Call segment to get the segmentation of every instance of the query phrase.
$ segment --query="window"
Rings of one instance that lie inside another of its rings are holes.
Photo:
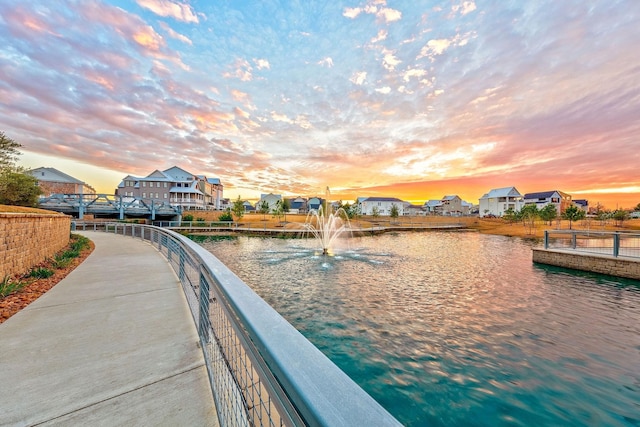
[[[159,197],[159,193],[156,192],[155,194],[155,198],[158,199]]]
[[[166,193],[164,193],[164,199],[167,199],[168,198],[168,194]]]
[[[142,183],[143,188],[144,187],[146,187],[146,183],[144,180]]]
[[[146,192],[143,192],[142,195],[143,198],[146,198]]]
[[[167,188],[167,182],[162,183],[164,184],[164,188]]]

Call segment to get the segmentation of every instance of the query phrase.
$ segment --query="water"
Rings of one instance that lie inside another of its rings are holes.
[[[336,248],[334,257],[318,255],[314,241],[247,238],[202,243],[406,426],[560,426],[573,425],[640,426],[640,283],[536,265],[531,262],[531,247],[538,243],[518,239],[467,232],[425,232],[348,239],[348,247]]]

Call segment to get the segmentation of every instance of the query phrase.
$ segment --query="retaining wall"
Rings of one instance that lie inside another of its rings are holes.
[[[53,256],[69,243],[71,217],[57,214],[0,213],[0,280],[7,276],[21,275],[28,272],[32,267]]]
[[[640,280],[640,260],[603,255],[584,253],[579,253],[574,251],[546,249],[536,249],[533,249],[533,262],[586,271]]]

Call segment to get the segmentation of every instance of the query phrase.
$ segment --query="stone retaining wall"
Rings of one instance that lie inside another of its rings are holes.
[[[53,256],[69,243],[71,217],[65,215],[49,214],[14,213],[0,213],[0,280],[7,276],[21,275],[27,273],[32,267]]]
[[[602,255],[575,252],[575,251],[544,249],[533,249],[533,262],[586,271],[633,279],[640,280],[640,260]]]

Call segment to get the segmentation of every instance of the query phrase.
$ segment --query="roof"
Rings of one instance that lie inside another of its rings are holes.
[[[459,198],[459,196],[455,195],[448,195],[444,196],[442,200],[444,201],[445,200],[453,200],[457,198]]]
[[[364,201],[371,202],[397,202],[402,203],[402,200],[398,199],[399,198],[385,197],[369,197],[364,200]]]
[[[86,184],[82,181],[77,179],[54,168],[44,167],[34,169],[30,170],[29,169],[28,173],[37,178],[41,178],[43,176],[37,176],[37,174],[48,174],[45,176],[46,181],[55,182],[61,182],[79,184]]]
[[[561,196],[568,196],[568,194],[557,190],[551,190],[553,191],[536,192],[532,193],[528,193],[524,195],[524,199],[544,199],[548,198],[557,193]]]
[[[505,187],[501,188],[493,189],[488,193],[482,196],[481,199],[490,198],[495,198],[513,196],[522,196],[515,187]]]

